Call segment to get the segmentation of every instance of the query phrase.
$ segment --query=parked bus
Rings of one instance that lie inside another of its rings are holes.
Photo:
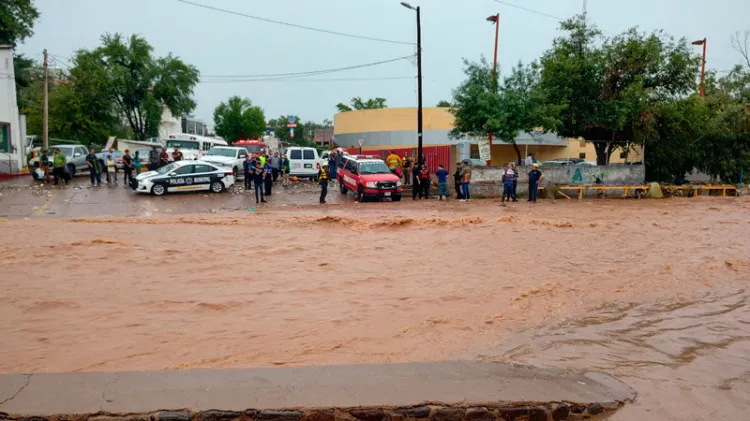
[[[170,135],[168,139],[164,143],[171,160],[171,153],[176,146],[181,151],[185,160],[194,160],[200,158],[206,152],[215,146],[225,146],[229,145],[226,141],[220,138],[211,137],[189,134],[179,134],[175,135]]]

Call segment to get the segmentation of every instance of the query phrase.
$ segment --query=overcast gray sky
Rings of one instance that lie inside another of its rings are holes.
[[[386,60],[415,53],[415,46],[370,41],[308,31],[203,9],[173,0],[35,0],[41,16],[35,27],[35,35],[19,47],[20,52],[39,59],[44,48],[56,56],[68,58],[79,48],[96,48],[103,32],[139,33],[151,43],[157,55],[165,55],[170,52],[198,68],[203,75],[246,75],[291,73],[343,67]],[[558,33],[558,23],[553,19],[489,0],[410,0],[411,4],[422,8],[423,72],[424,105],[433,106],[442,99],[450,99],[452,90],[462,81],[462,57],[477,60],[482,54],[492,60],[494,29],[485,17],[495,13],[501,13],[499,52],[501,73],[520,60],[527,62],[539,57]],[[306,120],[332,119],[337,102],[347,102],[353,96],[386,98],[390,107],[416,106],[416,62],[402,60],[393,63],[295,80],[258,81],[235,83],[200,83],[194,91],[198,105],[194,114],[213,126],[213,108],[232,95],[246,96],[264,109],[267,119],[283,114],[295,114]],[[708,39],[708,68],[728,69],[741,58],[730,46],[730,35],[750,28],[750,0],[717,0],[711,3],[700,0],[588,0],[590,19],[610,36],[636,25],[645,30],[662,29],[677,38]],[[409,42],[416,39],[415,13],[401,6],[398,0],[191,0],[196,2],[261,17],[336,31]],[[506,0],[512,3],[560,17],[568,17],[582,10],[583,0]],[[59,67],[67,63],[58,58]]]

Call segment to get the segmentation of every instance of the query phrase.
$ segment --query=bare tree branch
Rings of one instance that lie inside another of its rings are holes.
[[[740,53],[745,60],[749,68],[750,66],[750,30],[745,30],[743,39],[741,39],[741,35],[738,30],[731,38],[731,44],[734,49]]]

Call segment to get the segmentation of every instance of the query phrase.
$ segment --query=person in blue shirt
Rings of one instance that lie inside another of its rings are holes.
[[[439,200],[443,200],[443,197],[445,197],[445,200],[448,200],[448,184],[447,180],[448,180],[449,173],[441,163],[438,169],[436,172],[438,187],[439,196]]]
[[[536,203],[538,190],[539,185],[544,178],[544,174],[539,170],[539,166],[536,162],[532,164],[533,169],[529,173],[529,180],[528,178],[529,186],[529,197],[528,202]]]
[[[513,191],[513,187],[517,176],[513,169],[511,164],[509,164],[503,175],[502,179],[504,188],[502,202],[509,201],[512,199],[513,203],[517,201],[515,195]]]
[[[136,175],[140,174],[142,165],[141,159],[139,155],[139,151],[135,151],[133,159],[133,163],[135,172]]]
[[[96,155],[93,147],[89,152],[85,159],[88,167],[89,168],[90,178],[92,186],[101,186],[101,174],[102,168],[100,167],[99,160]]]

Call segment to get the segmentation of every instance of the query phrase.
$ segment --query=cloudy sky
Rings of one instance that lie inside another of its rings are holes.
[[[265,109],[267,119],[283,114],[295,114],[306,120],[333,119],[337,102],[347,102],[353,96],[386,98],[390,107],[416,106],[416,61],[401,60],[381,65],[319,75],[261,81],[238,78],[232,82],[214,76],[272,75],[339,68],[389,60],[415,53],[416,19],[415,13],[401,6],[398,0],[191,0],[195,2],[254,16],[333,31],[404,42],[408,44],[381,42],[310,31],[205,9],[174,0],[34,0],[42,15],[35,28],[35,35],[18,48],[23,53],[39,59],[43,49],[48,48],[56,66],[66,67],[66,60],[79,48],[95,48],[104,32],[136,33],[146,37],[159,56],[171,53],[196,66],[206,78],[194,89],[198,106],[194,114],[212,125],[213,108],[232,95],[246,96]],[[462,81],[462,57],[475,60],[484,55],[491,59],[494,41],[494,28],[484,19],[491,14],[500,13],[499,65],[502,72],[520,60],[525,62],[535,59],[549,47],[557,33],[558,23],[551,17],[512,7],[493,0],[410,0],[411,4],[422,7],[424,105],[432,106],[442,99],[450,99],[452,89]],[[730,46],[730,36],[736,31],[750,29],[750,0],[717,0],[711,3],[700,0],[587,0],[590,18],[609,36],[636,25],[645,30],[662,29],[673,36],[694,39],[708,38],[708,67],[723,70],[731,68],[741,58]],[[582,10],[584,0],[506,0],[512,3],[555,17],[568,17]]]

